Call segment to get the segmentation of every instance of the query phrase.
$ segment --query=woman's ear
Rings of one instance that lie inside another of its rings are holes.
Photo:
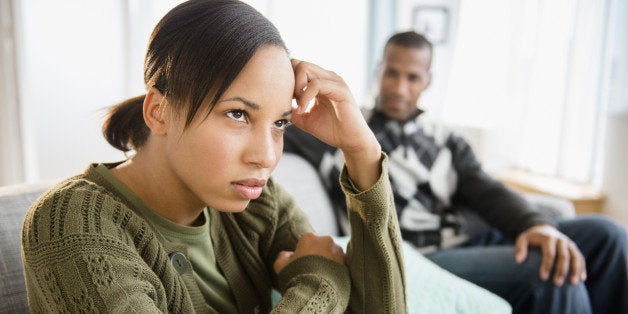
[[[143,116],[146,124],[151,130],[153,134],[160,136],[166,135],[167,131],[166,121],[165,117],[166,113],[165,106],[166,102],[161,92],[154,87],[151,87],[148,91],[144,100],[143,107]]]

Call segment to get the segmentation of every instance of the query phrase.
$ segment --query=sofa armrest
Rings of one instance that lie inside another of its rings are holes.
[[[522,193],[523,197],[530,202],[535,205],[540,209],[548,213],[555,219],[564,219],[571,218],[575,217],[576,213],[573,203],[566,199],[554,196],[547,195],[538,193]]]

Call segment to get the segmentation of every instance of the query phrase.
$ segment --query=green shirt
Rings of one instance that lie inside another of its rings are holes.
[[[237,312],[230,288],[226,279],[218,267],[209,231],[209,215],[206,208],[202,213],[204,222],[201,226],[188,227],[175,223],[161,216],[150,209],[125,185],[112,175],[104,164],[100,164],[95,168],[98,173],[128,199],[132,202],[137,209],[155,228],[158,232],[174,245],[187,247],[188,257],[192,267],[193,276],[208,304],[212,304],[220,313],[233,313]]]

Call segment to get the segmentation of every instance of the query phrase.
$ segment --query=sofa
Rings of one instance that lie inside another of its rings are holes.
[[[407,294],[410,312],[443,313],[510,313],[510,307],[506,302],[482,288],[451,275],[426,259],[405,242],[403,246],[408,288]],[[0,300],[0,313],[28,313],[27,299],[24,282],[20,251],[20,242],[21,228],[25,213],[30,206],[53,182],[19,184],[0,187]],[[309,217],[313,228],[320,234],[333,235],[340,245],[346,246],[349,238],[339,236],[331,203],[315,169],[303,159],[294,154],[284,154],[273,176],[283,186],[294,196],[297,202]],[[573,207],[567,202],[559,200],[548,200],[538,196],[539,202],[545,201],[547,206],[557,209],[557,215],[566,216],[574,215]]]

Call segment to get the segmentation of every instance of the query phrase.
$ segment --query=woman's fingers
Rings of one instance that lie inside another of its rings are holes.
[[[306,108],[310,109],[312,103],[315,97],[320,96],[328,97],[330,101],[342,101],[346,100],[349,93],[348,88],[340,76],[333,72],[324,69],[314,64],[302,61],[292,58],[292,62],[295,75],[295,86],[294,95],[300,110],[296,112],[304,113]]]
[[[281,251],[278,255],[273,265],[274,270],[276,274],[279,274],[284,267],[291,262],[293,258],[294,252],[290,251]]]
[[[332,260],[342,265],[346,265],[344,250],[334,242],[332,236],[318,236],[312,233],[305,233],[299,240],[294,251],[282,251],[278,254],[273,266],[274,269],[277,275],[291,262],[301,257],[309,255],[318,255]]]

